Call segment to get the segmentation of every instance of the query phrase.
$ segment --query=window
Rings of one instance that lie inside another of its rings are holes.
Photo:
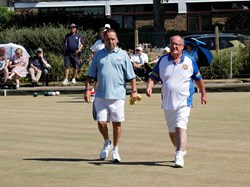
[[[113,15],[112,18],[114,20],[119,24],[119,28],[123,28],[123,19],[122,15]]]
[[[104,7],[69,7],[64,9],[66,10],[64,11],[71,12],[75,12],[84,13],[86,15],[92,15],[90,14],[97,15],[104,15]]]
[[[212,25],[212,18],[210,13],[206,14],[201,14],[200,17],[200,25],[201,31],[210,31],[212,28],[211,29]]]
[[[199,31],[198,26],[198,15],[189,15],[188,18],[188,31],[196,32]]]
[[[125,16],[124,19],[125,24],[124,22],[124,28],[127,29],[133,29],[134,28],[133,21],[133,16]]]

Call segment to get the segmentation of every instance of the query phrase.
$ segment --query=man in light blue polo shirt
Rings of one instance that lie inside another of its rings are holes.
[[[164,111],[166,121],[168,126],[169,134],[171,140],[176,149],[175,158],[175,167],[184,167],[184,157],[186,154],[187,134],[186,134],[188,119],[192,105],[194,90],[193,79],[200,90],[201,94],[201,104],[206,104],[207,100],[205,87],[200,73],[197,65],[194,59],[188,55],[183,53],[184,45],[184,41],[182,37],[177,35],[170,38],[170,54],[162,56],[154,68],[150,76],[147,87],[146,92],[147,96],[151,96],[153,87],[158,81],[162,81],[162,107]]]
[[[125,120],[124,113],[124,109],[126,93],[126,81],[130,81],[132,89],[131,98],[132,96],[133,101],[137,101],[136,77],[134,73],[132,65],[128,56],[126,52],[119,48],[117,45],[118,40],[116,32],[112,29],[108,29],[104,34],[105,48],[101,50],[97,51],[89,68],[88,73],[88,77],[86,83],[86,90],[84,98],[86,102],[90,103],[90,86],[93,79],[97,80],[98,86],[96,90],[95,99],[94,103],[97,114],[98,128],[104,139],[104,144],[100,154],[100,159],[105,160],[108,156],[109,151],[113,148],[112,157],[112,162],[120,162],[121,160],[118,150],[118,147],[122,131],[121,126],[121,122]],[[112,121],[113,129],[113,146],[109,137],[107,123],[108,121]]]

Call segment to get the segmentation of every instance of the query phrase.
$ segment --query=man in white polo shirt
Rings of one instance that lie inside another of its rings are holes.
[[[170,54],[162,56],[154,68],[150,76],[147,87],[146,92],[147,96],[151,96],[153,87],[158,81],[162,81],[162,107],[164,111],[166,121],[168,126],[169,134],[171,140],[176,149],[175,158],[175,167],[184,167],[184,157],[186,154],[187,134],[186,134],[188,119],[192,105],[194,89],[193,79],[201,92],[201,104],[206,104],[207,102],[206,92],[203,79],[200,73],[197,65],[195,59],[183,53],[184,45],[184,41],[182,37],[177,35],[170,38]]]

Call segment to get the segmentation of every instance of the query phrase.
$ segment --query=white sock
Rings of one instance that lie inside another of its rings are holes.
[[[114,146],[113,148],[113,152],[117,152],[118,154],[119,147],[118,146]]]
[[[183,151],[178,150],[177,152],[176,150],[176,154],[179,155],[184,156],[185,154],[185,152]]]

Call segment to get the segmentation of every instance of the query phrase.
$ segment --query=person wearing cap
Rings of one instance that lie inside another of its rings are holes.
[[[29,70],[28,68],[32,81],[32,86],[36,86],[38,83],[40,79],[41,75],[43,75],[43,85],[45,81],[45,79],[44,81],[46,74],[47,76],[48,71],[51,67],[47,59],[44,55],[42,47],[35,50],[35,55],[31,58],[29,66]]]
[[[96,52],[104,48],[105,48],[104,39],[104,34],[107,30],[111,28],[112,27],[108,24],[105,24],[104,27],[100,28],[99,31],[99,39],[95,41],[91,48],[90,47],[91,53],[91,58],[93,59],[94,56]],[[94,87],[93,91],[95,92],[95,91],[97,87],[97,81],[94,82]],[[93,93],[92,102],[94,101],[94,95]]]
[[[77,70],[78,72],[80,57],[81,53],[84,43],[82,36],[77,32],[78,26],[73,23],[69,26],[70,30],[70,34],[69,32],[65,37],[64,42],[64,55],[65,65],[64,63],[65,71],[65,79],[64,77],[63,85],[67,85],[69,82],[69,70],[71,64],[73,68],[72,84],[76,84]]]
[[[101,29],[100,27],[99,33],[99,37],[94,43],[91,47],[90,49],[91,51],[91,58],[93,58],[94,54],[98,51],[104,48],[105,48],[104,39],[104,32],[107,31],[107,28],[103,27]]]
[[[98,51],[104,48],[105,48],[104,39],[104,32],[105,32],[112,27],[108,24],[105,24],[104,27],[100,28],[99,31],[99,36],[98,40],[96,40],[90,49],[91,51],[91,56],[93,59],[94,54]]]
[[[141,46],[137,46],[135,50],[135,54],[131,55],[131,60],[133,67],[134,70],[136,75],[139,77],[145,77],[146,82],[148,77],[147,73],[148,73],[145,68],[145,64],[149,63],[148,62],[148,56],[147,54],[143,52],[143,48]]]
[[[4,47],[0,47],[0,74],[3,74],[4,76],[3,88],[8,88],[7,84],[6,84],[8,77],[9,72],[8,68],[9,64],[9,59],[6,59],[5,56],[5,49]]]
[[[169,47],[165,47],[162,51],[162,55],[166,55],[170,53],[170,48]],[[156,64],[158,62],[159,58],[156,59],[148,63],[149,64]]]

